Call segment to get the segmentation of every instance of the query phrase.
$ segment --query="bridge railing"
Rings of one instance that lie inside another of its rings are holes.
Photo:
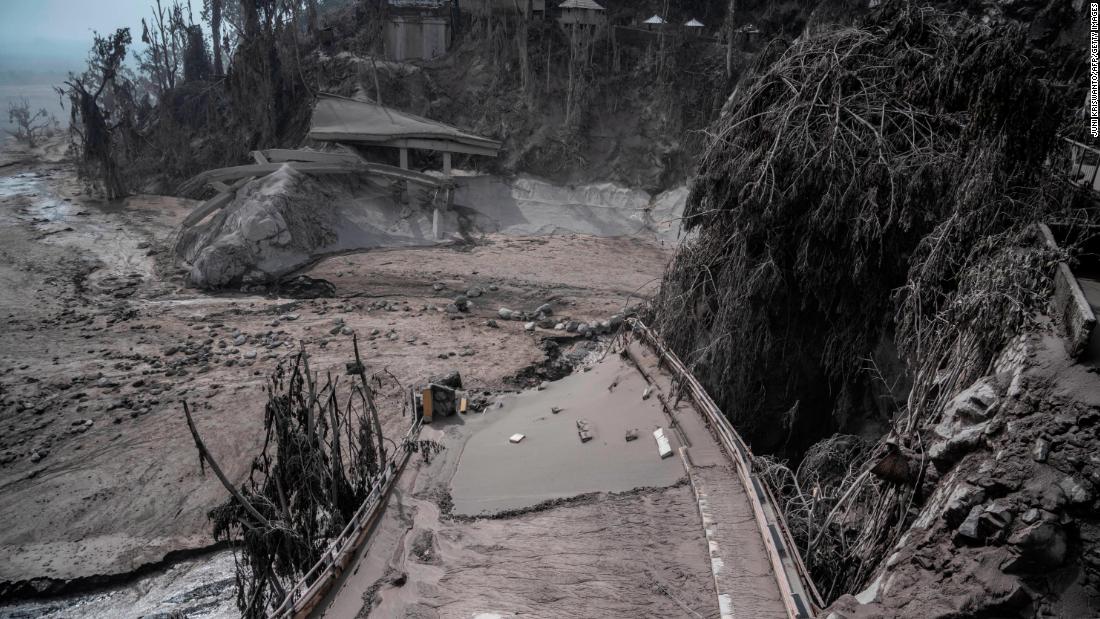
[[[273,618],[297,618],[307,616],[322,599],[346,568],[367,537],[384,510],[388,494],[399,476],[410,456],[421,426],[421,420],[417,419],[385,466],[382,473],[361,505],[338,536],[331,540],[328,547],[311,569],[290,588],[282,602],[267,614]]]
[[[1085,144],[1067,137],[1063,137],[1063,147],[1060,151],[1056,149],[1051,158],[1051,163],[1054,168],[1059,169],[1067,176],[1069,181],[1075,184],[1090,188],[1094,191],[1100,192],[1100,148]]]
[[[824,604],[797,549],[772,490],[767,483],[754,472],[752,452],[702,386],[672,351],[668,350],[658,336],[637,318],[631,318],[628,323],[634,332],[642,337],[684,384],[692,401],[704,416],[710,428],[734,463],[739,478],[749,498],[757,527],[760,533],[789,618],[802,619],[813,617]]]

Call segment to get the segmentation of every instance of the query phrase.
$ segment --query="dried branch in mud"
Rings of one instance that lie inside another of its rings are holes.
[[[1033,49],[1023,29],[1010,25],[987,25],[928,9],[889,5],[868,23],[801,40],[740,85],[709,134],[709,144],[685,212],[685,226],[695,231],[667,270],[651,320],[675,352],[688,362],[721,407],[759,448],[803,447],[843,426],[844,420],[868,415],[877,389],[865,363],[882,341],[892,338],[914,383],[905,408],[895,416],[893,440],[923,460],[922,434],[956,390],[987,371],[994,354],[1044,306],[1057,256],[1033,234],[1035,221],[1070,218],[1076,195],[1045,163],[1078,92],[1074,85],[1059,81],[1058,56]],[[812,449],[796,473],[768,460],[761,464],[784,498],[786,515],[828,600],[859,586],[898,538],[922,500],[919,486],[888,482],[868,472],[877,463],[864,452],[844,474],[825,484],[805,480],[824,464]],[[776,419],[784,411],[796,411],[793,434],[776,437]],[[832,440],[813,448],[832,453],[839,447]]]
[[[342,388],[339,376],[325,375],[323,380],[309,368],[309,357],[303,349],[291,362],[279,364],[270,378],[264,423],[266,433],[262,450],[253,458],[247,480],[238,487],[229,480],[204,443],[186,402],[183,406],[187,422],[200,455],[200,464],[208,464],[231,497],[209,513],[216,539],[238,539],[241,556],[237,563],[238,607],[245,617],[262,617],[282,600],[290,586],[314,565],[369,494],[385,466],[385,443],[374,402],[375,389],[397,380],[385,372],[369,378],[354,339],[355,361],[348,364],[348,374],[357,380]]]

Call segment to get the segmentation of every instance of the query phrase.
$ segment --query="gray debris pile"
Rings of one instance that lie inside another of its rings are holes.
[[[1015,362],[998,364],[999,373],[978,380],[949,401],[938,424],[929,434],[925,454],[931,462],[921,483],[928,497],[908,533],[902,537],[867,589],[856,596],[841,596],[827,616],[836,618],[883,616],[954,616],[963,608],[968,616],[1090,616],[1100,593],[1100,459],[1092,448],[1100,423],[1100,405],[1095,374],[1067,359],[1057,340],[1033,337],[1018,343],[1023,353]]]
[[[284,166],[276,172],[247,184],[239,190],[231,203],[204,222],[182,230],[175,251],[188,266],[191,283],[204,288],[217,288],[231,285],[270,282],[307,264],[318,256],[349,250],[382,247],[434,245],[430,215],[417,208],[413,199],[408,204],[395,199],[393,189],[384,182],[353,175],[316,178]]]

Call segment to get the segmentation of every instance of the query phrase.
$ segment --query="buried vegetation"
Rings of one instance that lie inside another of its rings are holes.
[[[901,447],[922,463],[921,434],[946,395],[987,372],[995,352],[1024,327],[1048,296],[1051,274],[1059,256],[1032,233],[1034,223],[1053,218],[1074,221],[1072,193],[1044,165],[1078,92],[1060,80],[1059,56],[1034,49],[1020,26],[984,24],[929,9],[889,7],[861,27],[841,29],[801,41],[768,59],[740,86],[715,126],[685,213],[685,226],[698,234],[683,245],[666,273],[652,320],[674,350],[689,363],[718,403],[760,448],[800,457],[808,445],[835,430],[887,422]],[[788,500],[788,517],[824,594],[830,598],[858,587],[900,535],[920,501],[920,473],[900,484],[885,483],[859,469],[867,449],[834,441],[827,447],[811,451],[798,474],[775,472]],[[881,406],[884,389],[869,362],[891,339],[913,385],[907,401]],[[843,460],[840,470],[806,470]]]
[[[340,386],[340,376],[312,374],[304,349],[291,362],[278,365],[270,379],[264,421],[266,434],[261,452],[255,456],[248,479],[238,489],[226,478],[203,444],[186,402],[183,407],[203,465],[209,464],[232,497],[209,513],[216,539],[236,539],[242,552],[236,572],[238,610],[246,617],[266,617],[268,610],[279,606],[295,583],[309,572],[347,525],[381,479],[395,448],[387,449],[374,402],[376,388],[396,379],[378,374],[368,377],[355,341],[355,361],[348,364],[347,387]]]

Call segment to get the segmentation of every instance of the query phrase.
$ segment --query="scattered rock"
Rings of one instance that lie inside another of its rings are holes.
[[[590,425],[586,420],[581,419],[576,421],[576,425],[578,429],[578,435],[581,442],[584,443],[590,441],[593,437],[591,432]]]
[[[1065,561],[1067,550],[1067,536],[1062,527],[1052,522],[1039,522],[1023,528],[1009,537],[1008,541],[1017,555],[1001,567],[1006,572],[1016,572],[1025,570],[1050,569],[1061,566]]]
[[[1087,483],[1072,477],[1066,477],[1057,483],[1065,494],[1066,498],[1071,505],[1082,505],[1092,502],[1092,492]]]
[[[639,430],[635,428],[633,429],[626,430],[625,439],[628,443],[638,439],[639,434]]]
[[[1051,447],[1050,442],[1038,437],[1036,440],[1032,450],[1032,456],[1035,461],[1041,463],[1046,461],[1049,455]]]

